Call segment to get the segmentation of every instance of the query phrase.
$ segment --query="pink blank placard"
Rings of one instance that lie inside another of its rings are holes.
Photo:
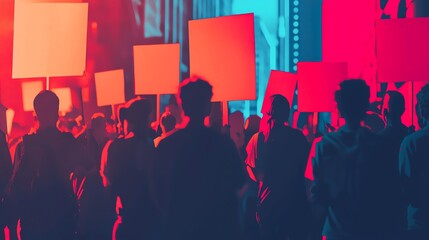
[[[164,44],[160,45],[146,45],[134,46],[134,55],[135,89],[135,95],[146,94],[172,94],[177,93],[180,79],[180,44]]]
[[[270,107],[270,103],[269,99],[272,95],[279,94],[283,96],[288,100],[290,105],[292,106],[293,99],[296,87],[297,81],[297,75],[292,73],[285,72],[274,70],[272,70],[270,76],[265,94],[263,103],[261,111],[262,113],[266,113]]]
[[[378,76],[378,81],[383,82],[423,81],[429,81],[429,68],[427,64],[429,57],[429,18],[410,18],[408,19],[403,19],[381,20],[376,22],[376,44],[377,54]]]
[[[33,103],[34,99],[37,95],[39,93],[44,89],[42,81],[34,81],[32,82],[23,82],[21,86],[23,86],[22,87],[23,107],[24,111],[34,111]]]
[[[51,89],[51,91],[55,93],[58,96],[59,100],[59,111],[62,112],[67,112],[71,111],[73,107],[72,100],[71,89],[69,88],[58,88],[54,89]]]
[[[348,67],[347,63],[309,62],[300,62],[298,65],[298,111],[303,112],[332,112],[336,111],[335,92],[339,87],[339,83],[348,78]]]
[[[119,104],[125,102],[124,72],[121,68],[120,70],[115,70],[96,73],[94,74],[97,100],[97,106],[103,106]]]
[[[191,75],[200,77],[210,82],[213,86],[213,101],[250,100],[256,99],[255,53],[254,18],[254,14],[243,14],[230,16],[189,21],[190,64],[190,73]]]
[[[15,3],[14,30],[13,55],[13,68],[12,72],[13,78],[47,77],[64,76],[77,76],[82,75],[85,69],[86,59],[87,26],[88,14],[88,3],[28,3],[20,1]]]

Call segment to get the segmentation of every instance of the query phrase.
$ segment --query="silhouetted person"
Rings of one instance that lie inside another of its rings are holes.
[[[173,134],[176,130],[176,118],[169,112],[165,112],[161,117],[160,122],[161,134],[162,135],[154,139],[154,142],[156,148],[160,142],[161,141],[166,138]]]
[[[418,240],[429,239],[429,193],[428,189],[429,183],[429,104],[429,85],[425,85],[417,95],[417,109],[420,123],[424,126],[422,129],[412,134],[405,138],[401,146],[400,153],[400,166],[399,164],[400,175],[404,183],[404,188],[408,205],[408,227],[409,235],[406,239],[413,240]]]
[[[24,136],[21,146],[14,163],[15,167],[10,188],[10,202],[15,208],[16,214],[20,218],[22,239],[53,239],[75,239],[77,212],[77,203],[70,180],[70,174],[75,168],[79,155],[82,151],[73,136],[69,133],[62,133],[55,127],[58,119],[59,101],[58,97],[51,91],[42,91],[34,98],[34,108],[40,125],[36,134]]]
[[[361,125],[369,104],[369,88],[363,80],[346,80],[340,84],[340,89],[336,92],[335,97],[340,114],[345,120],[345,125],[336,132],[326,135],[316,147],[316,155],[313,162],[313,172],[314,178],[312,192],[315,201],[328,207],[328,214],[326,218],[323,233],[328,239],[342,239],[346,240],[357,239],[394,239],[398,237],[395,215],[389,203],[394,195],[389,184],[393,184],[390,177],[393,173],[387,173],[386,165],[393,160],[385,157],[380,146],[380,140],[377,135]]]
[[[77,176],[74,178],[76,189],[74,191],[78,193],[80,214],[79,219],[79,238],[83,240],[86,239],[111,239],[112,233],[112,229],[115,217],[114,208],[108,204],[110,204],[107,193],[104,188],[102,179],[100,175],[100,164],[102,151],[108,140],[108,134],[106,128],[106,120],[103,114],[97,113],[92,116],[90,124],[90,129],[87,130],[86,155],[85,162],[82,167],[82,171],[81,176]]]
[[[114,233],[114,237],[119,240],[124,239],[149,239],[154,235],[156,219],[153,213],[154,207],[150,200],[148,189],[149,182],[148,177],[149,167],[154,158],[154,147],[153,140],[150,136],[149,121],[151,110],[149,101],[140,99],[132,102],[125,114],[125,118],[128,123],[128,129],[134,135],[112,141],[108,150],[107,164],[104,170],[104,174],[109,180],[114,198],[120,197],[122,204],[122,208],[118,217]]]
[[[213,129],[204,126],[204,118],[210,114],[212,91],[212,86],[204,80],[187,80],[183,81],[180,90],[180,97],[185,115],[189,117],[190,121],[185,129],[178,131],[161,142],[157,149],[158,157],[154,173],[156,180],[157,201],[162,210],[163,218],[162,239],[168,240],[172,239],[179,240],[215,240],[222,239],[231,240],[239,239],[238,215],[236,194],[244,182],[244,171],[233,142],[226,136]]]
[[[270,97],[271,103],[270,109],[267,113],[269,126],[267,131],[256,133],[250,141],[247,148],[248,156],[246,160],[247,168],[251,178],[259,183],[257,214],[260,230],[261,239],[265,240],[286,239],[306,239],[306,233],[304,226],[307,214],[306,193],[305,186],[304,175],[309,149],[309,144],[301,132],[286,125],[289,118],[290,110],[290,106],[288,100],[280,95],[274,95]]]
[[[396,216],[391,216],[396,218],[397,224],[396,228],[403,235],[406,229],[406,211],[404,201],[401,195],[399,185],[400,187],[399,171],[397,171],[398,167],[400,146],[405,137],[409,134],[409,128],[403,124],[401,118],[405,111],[405,98],[400,92],[394,91],[389,91],[387,94],[387,105],[383,112],[386,122],[386,128],[379,132],[382,142],[384,152],[383,153],[383,158],[386,159],[385,164],[385,168],[383,172],[383,176],[390,179],[390,183],[383,188],[392,194],[390,201],[385,203],[385,204],[390,206],[392,210],[396,212]]]
[[[6,214],[3,203],[3,200],[7,183],[8,183],[12,173],[12,163],[10,154],[5,134],[1,131],[0,132],[0,239],[4,239],[3,229],[7,223],[5,218]]]

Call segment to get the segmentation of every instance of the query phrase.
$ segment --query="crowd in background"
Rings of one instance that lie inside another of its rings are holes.
[[[298,130],[292,120],[290,102],[281,95],[269,96],[271,106],[262,119],[251,115],[245,122],[242,113],[237,112],[230,115],[230,124],[224,127],[212,114],[212,86],[202,79],[188,79],[182,83],[177,96],[178,103],[168,107],[157,122],[150,123],[152,111],[150,103],[146,99],[136,98],[119,107],[115,119],[106,118],[102,113],[93,114],[87,128],[79,119],[58,119],[59,99],[52,91],[43,91],[34,98],[35,123],[30,133],[19,139],[10,150],[4,134],[0,135],[0,188],[1,192],[0,227],[8,229],[10,239],[85,239],[212,240],[218,239],[269,240],[284,239],[321,240],[323,235],[327,240],[396,239],[412,240],[429,239],[429,84],[417,94],[416,111],[421,129],[416,132],[402,123],[401,118],[405,110],[405,98],[398,92],[390,91],[380,114],[370,113],[369,88],[363,80],[344,80],[334,97],[344,124],[337,128],[327,123],[328,134],[314,136],[309,124]]]

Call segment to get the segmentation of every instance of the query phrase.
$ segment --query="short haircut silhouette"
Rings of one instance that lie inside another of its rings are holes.
[[[360,120],[364,119],[370,103],[369,100],[370,94],[370,90],[368,86],[364,80],[358,79],[349,79],[351,80],[346,80],[340,83],[340,90],[337,90],[335,94],[335,99],[338,105],[338,109],[343,117],[347,120]]]
[[[161,121],[160,121],[162,126],[163,126],[165,132],[168,132],[174,129],[176,124],[176,118],[169,112],[165,112],[161,117]]]
[[[202,119],[210,114],[211,103],[211,99],[213,95],[212,87],[207,81],[199,79],[187,79],[181,84],[180,91],[180,97],[182,105],[185,115],[193,119]]]
[[[59,103],[59,99],[55,93],[51,91],[47,90],[44,90],[39,93],[35,98],[33,102],[33,105],[37,116],[40,122],[53,122],[57,120],[58,119]]]
[[[288,100],[283,96],[279,94],[275,94],[270,97],[271,103],[270,109],[267,114],[269,115],[272,120],[278,121],[280,123],[284,123],[288,121],[290,113],[290,104]]]
[[[392,116],[397,117],[398,117],[402,116],[405,110],[405,99],[403,95],[400,92],[396,91],[388,91],[387,93],[389,96],[389,100],[388,104],[389,112]]]

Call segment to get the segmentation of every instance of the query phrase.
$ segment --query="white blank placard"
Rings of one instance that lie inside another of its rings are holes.
[[[20,1],[15,3],[14,30],[13,55],[13,63],[12,78],[19,78],[46,77],[65,76],[82,76],[85,69],[86,61],[87,26],[88,16],[88,3],[28,3]]]

